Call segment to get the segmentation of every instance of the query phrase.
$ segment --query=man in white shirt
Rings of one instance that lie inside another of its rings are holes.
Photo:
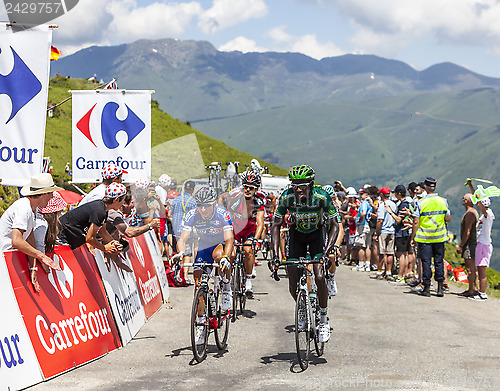
[[[43,264],[57,270],[61,270],[59,266],[50,258],[40,251],[35,248],[35,242],[33,231],[35,224],[35,211],[38,207],[42,208],[46,206],[49,201],[52,197],[54,191],[63,190],[62,188],[55,186],[51,175],[47,173],[41,173],[32,177],[30,183],[24,186],[20,192],[24,197],[14,202],[4,213],[0,218],[0,251],[4,252],[8,250],[16,249],[24,253],[28,256],[28,260],[30,273],[30,279],[36,291],[40,290],[36,274],[37,269],[36,262],[38,260]]]
[[[112,183],[122,183],[122,175],[128,173],[128,172],[120,168],[114,164],[110,163],[104,167],[101,173],[102,179],[102,183],[89,192],[80,202],[78,206],[97,200],[102,200],[105,196],[106,188]]]

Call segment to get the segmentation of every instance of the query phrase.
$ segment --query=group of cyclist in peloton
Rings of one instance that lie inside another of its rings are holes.
[[[333,251],[341,240],[339,236],[339,215],[330,195],[322,187],[314,185],[315,172],[309,165],[299,165],[291,168],[288,175],[292,185],[283,191],[275,208],[275,197],[260,190],[261,182],[260,172],[248,170],[241,174],[242,186],[222,195],[218,198],[215,189],[206,185],[197,190],[194,195],[197,206],[186,214],[181,235],[177,245],[180,258],[185,254],[187,241],[194,227],[199,235],[199,248],[194,264],[193,276],[195,281],[195,292],[200,283],[201,269],[196,267],[196,263],[207,262],[218,262],[223,284],[221,310],[228,311],[232,308],[231,275],[231,266],[236,254],[235,242],[246,245],[243,249],[247,277],[246,288],[247,295],[253,295],[253,289],[251,277],[255,259],[255,253],[266,234],[265,224],[266,202],[270,213],[274,210],[274,217],[271,227],[271,241],[273,257],[268,264],[271,271],[277,271],[280,265],[280,229],[285,224],[289,224],[289,238],[287,258],[294,259],[308,256],[319,258],[323,261],[312,265],[316,283],[320,309],[319,342],[327,342],[330,337],[330,328],[327,316],[327,307],[329,292],[324,270],[328,267],[331,275],[335,272],[335,256]],[[296,266],[287,266],[290,293],[296,301],[296,289],[298,281],[298,271]],[[200,327],[195,340],[202,342],[204,338],[204,328]],[[305,328],[305,308],[302,324]],[[299,328],[301,326],[299,311]],[[201,325],[205,319],[200,319]]]

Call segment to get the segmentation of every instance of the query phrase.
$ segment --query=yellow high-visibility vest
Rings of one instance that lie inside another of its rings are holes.
[[[421,243],[432,243],[445,242],[448,235],[445,221],[445,217],[448,209],[446,200],[439,196],[429,196],[431,197],[426,197],[418,201],[420,209],[420,215],[418,228],[415,237],[415,241]]]

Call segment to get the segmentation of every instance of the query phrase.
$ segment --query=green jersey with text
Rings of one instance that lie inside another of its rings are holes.
[[[296,230],[303,233],[311,233],[318,229],[322,220],[322,212],[327,219],[334,218],[338,218],[338,212],[329,194],[319,186],[313,186],[312,195],[306,204],[299,204],[291,187],[285,190],[280,197],[278,205],[275,211],[275,216],[279,218],[283,218],[287,212],[291,215],[292,222]]]

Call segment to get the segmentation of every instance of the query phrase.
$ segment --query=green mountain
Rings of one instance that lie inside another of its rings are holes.
[[[184,41],[172,39],[142,40],[133,43],[110,47],[90,47],[51,63],[51,74],[69,75],[73,77],[87,78],[94,75],[106,81],[116,77],[120,88],[135,89],[156,89],[155,96],[161,107],[174,117],[186,121],[218,118],[250,113],[277,107],[295,106],[299,104],[345,100],[361,100],[377,97],[429,92],[455,91],[489,86],[500,87],[500,80],[479,75],[466,69],[450,63],[438,64],[420,72],[402,62],[370,55],[347,55],[316,60],[300,53],[258,53],[220,52],[206,41]]]

